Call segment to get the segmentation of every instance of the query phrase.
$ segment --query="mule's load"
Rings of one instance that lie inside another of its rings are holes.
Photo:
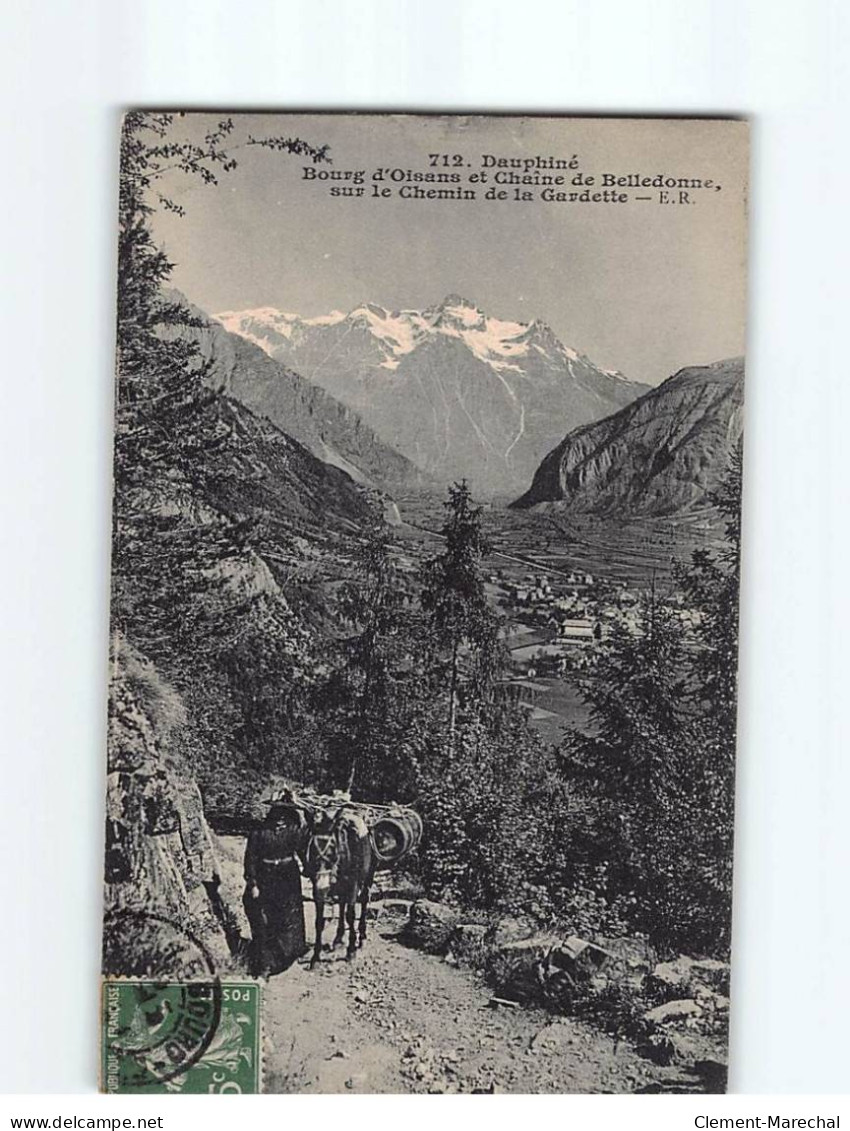
[[[407,808],[398,808],[378,816],[371,824],[371,832],[375,853],[381,863],[386,864],[395,863],[419,846],[423,831],[422,821],[418,813]]]
[[[321,794],[307,787],[287,787],[275,791],[265,799],[264,805],[286,802],[301,808],[310,820],[320,814],[326,817],[345,811],[359,815],[366,823],[378,869],[395,865],[419,846],[423,833],[422,819],[416,811],[406,806],[395,803],[385,804],[351,801],[346,793]]]

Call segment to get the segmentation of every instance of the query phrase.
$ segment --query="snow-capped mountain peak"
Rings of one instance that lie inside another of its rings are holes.
[[[224,313],[214,316],[227,329],[246,338],[353,408],[388,442],[432,475],[465,476],[483,492],[525,490],[538,463],[569,428],[598,419],[638,397],[646,388],[602,369],[577,350],[563,344],[553,330],[540,319],[527,322],[492,316],[459,294],[449,294],[435,305],[420,309],[392,309],[367,301],[348,312],[307,318],[269,308]]]
[[[336,310],[326,315],[309,318],[267,307],[252,310],[223,312],[213,316],[228,330],[250,339],[273,355],[280,338],[295,341],[304,327],[330,327],[345,322],[350,327],[365,331],[375,339],[385,356],[380,364],[384,368],[397,368],[398,359],[412,352],[427,340],[442,337],[459,339],[476,358],[498,368],[513,367],[532,350],[556,362],[559,356],[569,361],[578,361],[582,356],[576,350],[563,345],[548,325],[540,320],[527,323],[490,317],[471,301],[452,293],[436,305],[421,311],[407,309],[390,311],[375,303],[365,302],[346,314]],[[610,376],[623,376],[612,371],[603,371]]]
[[[442,327],[456,327],[461,330],[477,328],[486,321],[486,316],[476,305],[457,295],[449,295],[435,308],[430,309],[425,313],[432,316],[431,325],[438,329]]]
[[[221,312],[212,316],[225,330],[235,333],[259,346],[273,357],[276,343],[282,338],[288,341],[301,326],[314,327],[332,326],[344,321],[348,316],[343,312],[335,310],[327,314],[312,318],[303,318],[298,314],[280,311],[271,307],[261,307],[253,310]]]

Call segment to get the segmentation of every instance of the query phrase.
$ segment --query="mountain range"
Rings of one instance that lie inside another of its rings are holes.
[[[744,361],[737,357],[706,366],[684,368],[634,402],[604,420],[570,431],[541,463],[527,492],[512,505],[519,508],[551,504],[561,509],[606,516],[681,514],[706,506],[728,469],[730,453],[742,436]]]
[[[206,379],[210,385],[249,408],[255,415],[266,418],[323,462],[345,471],[356,482],[391,494],[400,490],[409,490],[428,483],[427,477],[407,459],[380,438],[357,413],[321,388],[275,360],[250,340],[230,332],[173,290],[169,297],[186,307],[195,324],[179,331],[197,341],[202,357],[209,367]]]
[[[466,477],[476,494],[514,496],[528,485],[543,456],[569,431],[607,416],[635,400],[649,388],[611,370],[602,369],[573,348],[564,345],[544,322],[507,321],[492,317],[461,296],[451,295],[424,311],[390,311],[373,303],[311,319],[269,308],[223,312],[213,316],[222,327],[284,366],[285,380],[292,385],[295,370],[309,386],[317,386],[355,414],[384,443],[434,480],[446,482]],[[226,347],[239,365],[225,362],[231,393],[293,432],[274,402],[283,398],[274,388],[276,373],[231,343]]]

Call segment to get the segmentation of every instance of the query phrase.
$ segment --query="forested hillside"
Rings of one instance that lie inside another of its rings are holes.
[[[123,132],[119,253],[118,365],[116,411],[112,626],[161,672],[185,699],[188,711],[187,734],[196,775],[214,793],[241,774],[259,774],[278,758],[284,731],[292,724],[315,651],[315,632],[324,615],[303,579],[330,572],[351,553],[352,539],[371,507],[368,491],[241,404],[211,387],[185,306],[162,295],[171,265],[151,237],[147,221],[156,167],[174,155],[157,141],[168,131],[168,117],[128,114]],[[218,147],[226,134],[211,139],[208,158],[187,157],[200,177],[208,165],[226,165]]]

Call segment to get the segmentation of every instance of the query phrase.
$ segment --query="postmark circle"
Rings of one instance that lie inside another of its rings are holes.
[[[152,913],[129,910],[109,913],[104,918],[104,973],[109,980],[104,987],[106,1024],[104,1039],[108,1051],[124,1063],[124,1085],[131,1088],[152,1082],[166,1083],[185,1073],[202,1058],[216,1035],[221,1017],[222,989],[211,954],[194,934],[169,918]]]

